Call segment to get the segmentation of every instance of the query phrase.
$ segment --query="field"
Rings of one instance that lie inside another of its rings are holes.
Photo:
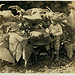
[[[74,58],[75,56],[72,56],[74,57],[70,60],[65,56],[62,55],[59,60],[58,62],[51,61],[50,56],[46,55],[45,56],[41,56],[38,60],[38,61],[37,65],[34,64],[32,65],[28,63],[28,66],[25,68],[23,64],[25,64],[21,62],[21,65],[20,63],[14,66],[11,64],[7,62],[3,61],[1,62],[0,67],[0,73],[75,73],[75,59]]]
[[[67,41],[74,42],[73,36],[74,38],[75,34],[75,23],[74,18],[75,20],[75,14],[72,12],[73,10],[75,12],[75,7],[73,3],[75,3],[75,2],[59,1],[58,2],[54,1],[48,2],[49,1],[45,2],[39,1],[38,2],[32,1],[28,1],[22,2],[24,1],[20,2],[22,1],[16,2],[18,1],[9,2],[5,1],[7,2],[0,2],[0,4],[4,3],[4,7],[3,5],[1,9],[2,14],[0,13],[3,17],[2,19],[1,17],[1,24],[5,23],[4,24],[3,26],[2,24],[2,28],[3,30],[0,33],[4,33],[5,34],[6,32],[6,34],[10,32],[11,29],[12,31],[12,26],[8,26],[8,29],[7,26],[10,21],[10,24],[8,25],[11,25],[11,22],[16,23],[18,23],[15,25],[22,24],[20,28],[23,34],[24,34],[23,32],[25,31],[27,35],[25,35],[27,38],[28,34],[30,37],[30,32],[33,31],[34,31],[41,28],[42,30],[45,29],[51,24],[51,17],[55,17],[56,16],[58,17],[58,19],[62,19],[62,21],[61,22],[57,22],[62,26],[63,32],[64,33],[63,37],[61,36],[63,40],[62,42]],[[24,62],[25,61],[21,60],[16,64],[14,65],[10,63],[0,59],[0,73],[75,73],[75,52],[74,54],[72,58],[73,59],[69,59],[66,54],[62,53],[60,53],[60,57],[58,62],[56,62],[52,60],[51,61],[51,56],[46,54],[46,53],[42,55],[39,56],[41,57],[38,57],[38,61],[36,65],[33,58],[32,60],[33,57],[30,58],[28,63],[27,67],[24,67]],[[38,22],[37,17],[35,18],[37,19],[29,19],[25,18],[25,14],[26,15],[30,16],[32,14],[31,10],[32,11],[35,13],[33,14],[32,17],[34,15],[34,18],[36,13],[37,16],[37,11],[38,8],[47,9],[48,9],[48,12],[43,12],[43,11],[42,9],[40,13],[40,11],[38,9],[39,15],[42,19],[42,20],[39,21],[41,22],[37,24],[37,22]],[[4,12],[6,13],[10,12],[10,15],[3,14]],[[45,24],[40,25],[42,22],[43,19],[44,24],[45,22],[46,24]],[[36,12],[34,12],[33,8],[35,9],[35,7],[36,9],[37,7]],[[58,15],[60,15],[58,14],[63,14],[60,17],[56,15]],[[45,19],[42,18],[42,15],[46,15],[44,16],[43,16]],[[25,12],[28,10],[30,10],[30,12]],[[68,20],[72,22],[70,24],[68,21]],[[15,6],[14,8],[10,6]],[[48,15],[51,13],[53,15]],[[50,21],[47,21],[47,24],[46,22],[46,20],[48,20]],[[46,35],[42,33],[44,36]],[[42,12],[42,14],[40,14],[41,12]],[[7,24],[7,25],[5,24],[6,22]],[[6,57],[5,53],[3,56],[5,55]],[[11,7],[10,9],[8,8]],[[4,29],[3,28],[5,28],[7,29]],[[20,53],[19,56],[21,53],[20,51]],[[69,4],[70,2],[70,6]],[[16,6],[17,4],[17,8]],[[71,8],[72,10],[71,12],[71,10]],[[32,20],[34,21],[32,22],[32,21]],[[36,23],[35,21],[37,21]],[[27,25],[26,23],[27,21]],[[35,22],[34,24],[33,22]],[[47,26],[45,25],[49,25]],[[71,13],[71,16],[70,14]],[[2,51],[3,53],[3,50]]]

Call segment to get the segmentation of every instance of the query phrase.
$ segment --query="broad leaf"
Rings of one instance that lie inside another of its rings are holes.
[[[6,48],[4,48],[0,47],[0,59],[13,63],[15,63],[15,61],[13,57],[10,53],[8,49]]]
[[[16,53],[16,61],[18,62],[21,57],[22,51],[22,46],[20,42],[17,46]]]
[[[23,58],[25,61],[29,61],[28,60],[30,57],[33,51],[33,46],[30,44],[26,44],[23,50]]]

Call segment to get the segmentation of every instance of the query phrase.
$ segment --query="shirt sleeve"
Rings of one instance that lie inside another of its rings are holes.
[[[21,41],[19,42],[26,41],[30,38],[26,38],[21,36],[17,34],[16,35],[17,40]]]
[[[21,42],[24,38],[21,36],[17,34],[15,35],[17,39],[17,40]]]

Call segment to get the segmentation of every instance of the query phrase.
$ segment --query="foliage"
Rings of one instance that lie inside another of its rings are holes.
[[[54,1],[50,2],[50,1],[45,2],[44,0],[44,2],[40,1],[41,2],[37,1],[38,2],[34,1],[29,1],[19,2],[21,1],[17,2],[18,1],[14,2],[0,2],[1,3],[5,3],[4,7],[3,5],[1,9],[2,10],[4,10],[0,12],[2,12],[7,11],[7,13],[9,9],[10,14],[11,15],[12,15],[13,12],[14,15],[10,17],[12,18],[8,17],[10,16],[7,16],[8,20],[3,16],[6,14],[1,14],[7,21],[6,23],[5,20],[1,23],[4,23],[0,25],[4,26],[4,28],[6,28],[5,26],[8,26],[6,27],[10,26],[12,21],[13,22],[14,22],[18,24],[22,24],[21,25],[20,29],[23,31],[27,31],[26,32],[25,34],[27,38],[28,33],[30,36],[30,32],[33,31],[31,34],[33,34],[29,37],[33,36],[34,38],[29,39],[32,41],[35,41],[35,43],[40,44],[38,43],[39,41],[41,46],[42,44],[42,42],[45,46],[44,42],[45,43],[49,44],[50,42],[49,43],[50,39],[48,37],[46,40],[47,34],[48,33],[44,33],[47,31],[43,31],[43,29],[45,30],[48,26],[46,25],[49,25],[50,27],[51,22],[50,22],[52,18],[54,18],[58,19],[58,21],[61,25],[63,30],[65,39],[64,39],[62,35],[62,37],[64,41],[68,39],[72,41],[73,40],[71,40],[74,35],[75,37],[74,30],[75,29],[70,28],[72,27],[67,24],[69,23],[62,23],[63,19],[66,20],[68,18],[69,12],[68,4],[72,2],[60,2]],[[16,52],[16,59],[14,60],[17,60],[17,63],[21,57],[22,54],[23,56],[24,61],[25,59],[27,62],[29,58],[33,51],[33,49],[32,45],[28,44],[29,43],[25,44],[27,42],[24,42],[25,46],[24,50],[23,51],[23,55],[22,53],[22,48],[21,44],[18,44]],[[42,14],[40,14],[40,10],[37,10],[39,8],[41,9],[41,13],[42,12],[47,9],[46,6],[48,6],[51,10],[50,12],[49,10]],[[6,58],[7,60],[5,61],[14,62],[13,59],[8,59],[8,55],[7,58],[3,57],[5,58],[0,57],[5,60]],[[25,12],[27,13],[24,12],[27,11],[30,10],[30,15],[27,15],[29,13]],[[36,8],[36,12],[35,14],[34,11],[35,13],[34,9],[33,11],[32,8]],[[36,20],[37,13],[38,13],[39,16],[38,17]],[[40,16],[41,18],[41,20],[38,19]],[[41,31],[37,31],[38,28]],[[11,9],[12,11],[12,13],[10,11]],[[28,16],[28,20],[26,17]],[[10,9],[7,8],[11,7],[10,8]],[[2,57],[4,55],[3,53]],[[41,16],[43,15],[44,17]],[[25,23],[28,22],[27,24]],[[36,30],[36,35],[35,33]],[[15,6],[16,4],[16,8]],[[33,15],[33,19],[32,17]],[[34,18],[35,16],[35,20]],[[10,20],[8,19],[10,18]],[[10,29],[9,27],[8,29]],[[38,33],[38,37],[37,35]],[[40,38],[41,36],[41,40]],[[7,22],[7,25],[6,24]],[[8,24],[9,22],[9,25]],[[10,57],[10,54],[9,55]]]
[[[47,6],[53,10],[54,11],[65,12],[67,15],[69,12],[68,4],[72,2],[70,1],[17,1],[19,2],[15,1],[16,2],[12,1],[7,1],[3,2],[1,1],[0,3],[3,4],[1,3],[5,3],[5,7],[4,5],[3,8],[0,10],[5,10],[3,9],[7,10],[9,6],[16,5],[17,5],[26,10],[32,8],[46,8],[46,6]],[[12,12],[15,13],[15,11]],[[62,8],[62,9],[61,10],[61,8]]]

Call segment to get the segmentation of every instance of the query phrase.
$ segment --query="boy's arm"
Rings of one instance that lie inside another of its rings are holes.
[[[31,37],[26,37],[28,38],[24,37],[20,36],[21,35],[16,34],[16,37],[20,42],[24,40],[27,40]]]

